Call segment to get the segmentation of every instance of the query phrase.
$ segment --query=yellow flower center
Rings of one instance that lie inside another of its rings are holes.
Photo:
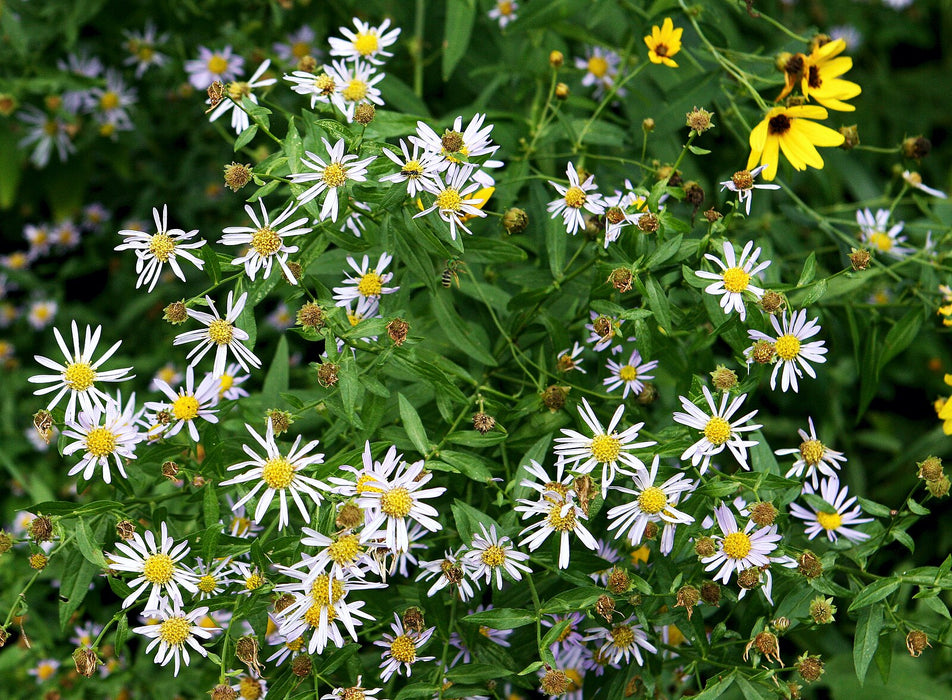
[[[456,212],[460,210],[462,205],[462,199],[458,191],[454,188],[447,188],[440,193],[436,199],[437,208],[443,211],[452,211]]]
[[[601,78],[605,76],[608,70],[609,66],[608,62],[603,57],[597,56],[592,56],[587,63],[587,67],[588,71],[598,78]]]
[[[176,420],[192,420],[198,416],[200,404],[196,397],[189,395],[184,395],[177,398],[172,405],[172,411]]]
[[[638,504],[642,512],[649,514],[656,514],[662,511],[667,505],[667,497],[661,488],[653,486],[644,490],[638,497]]]
[[[151,237],[149,245],[149,251],[156,258],[162,262],[167,262],[169,258],[173,253],[176,246],[175,242],[167,233],[156,233]]]
[[[345,100],[352,102],[358,102],[366,97],[368,90],[368,86],[366,82],[358,79],[352,79],[342,91],[342,94]]]
[[[748,170],[736,171],[732,177],[733,184],[740,190],[750,190],[753,186],[753,178],[751,174]]]
[[[138,58],[140,62],[147,63],[151,61],[155,53],[154,49],[150,46],[146,45],[141,45],[138,49],[136,53]]]
[[[230,530],[228,531],[235,533],[235,536],[241,537],[251,528],[251,519],[244,517],[234,517],[230,523]]]
[[[584,190],[576,186],[571,186],[566,192],[564,198],[567,206],[574,208],[579,208],[583,206],[587,200],[587,196]]]
[[[549,525],[557,532],[564,532],[573,530],[576,525],[576,514],[574,506],[569,509],[564,516],[561,515],[562,503],[556,502],[550,507],[550,511],[547,520]]]
[[[220,378],[219,399],[233,386],[234,382],[234,377],[227,374],[223,374]]]
[[[257,700],[262,697],[262,690],[261,683],[256,679],[246,676],[239,681],[239,695],[246,700]]]
[[[782,360],[789,361],[798,355],[801,345],[799,339],[789,333],[778,338],[774,347],[776,353]]]
[[[217,587],[217,580],[210,574],[206,574],[199,579],[197,586],[200,591],[207,594],[212,593]]]
[[[190,635],[190,629],[191,625],[187,619],[183,617],[173,617],[161,623],[160,634],[161,639],[171,646],[180,646],[186,642]]]
[[[836,512],[831,513],[823,512],[818,512],[816,516],[817,521],[822,527],[828,531],[838,529],[842,524],[842,518],[840,514]]]
[[[251,591],[255,590],[261,587],[264,583],[264,578],[258,573],[256,572],[251,575],[245,580],[245,589]]]
[[[368,483],[375,481],[374,477],[368,474],[362,474],[358,479],[355,486],[356,493],[359,495],[367,492],[382,493],[382,489],[375,486],[367,486]]]
[[[216,54],[208,61],[207,68],[210,73],[217,75],[223,74],[228,68],[228,61],[223,57]]]
[[[271,488],[277,490],[281,490],[289,487],[293,481],[294,473],[294,466],[283,457],[277,457],[268,460],[262,468],[262,480]]]
[[[497,4],[497,8],[501,15],[508,16],[512,14],[513,12],[512,2],[508,0],[502,0]]]
[[[326,74],[322,74],[314,80],[314,85],[324,97],[332,94],[336,91],[336,85],[334,79]]]
[[[423,172],[423,169],[418,160],[408,160],[401,170],[402,174],[411,179],[416,179],[422,176]]]
[[[260,228],[252,235],[251,246],[261,257],[268,257],[279,251],[282,245],[282,240],[279,234],[269,227]]]
[[[740,532],[736,532],[725,536],[721,544],[721,549],[727,557],[734,559],[743,559],[750,553],[752,544],[750,538],[745,534]]]
[[[302,637],[297,638],[297,639],[286,642],[285,646],[292,651],[297,652],[303,648],[304,644],[304,638]]]
[[[237,102],[241,102],[242,98],[251,94],[251,90],[249,84],[243,81],[235,81],[230,83],[227,88],[228,94],[231,99]]]
[[[318,604],[313,604],[306,612],[303,617],[305,621],[310,627],[315,628],[319,626],[320,622],[321,611],[326,608],[327,612],[327,617],[328,623],[332,622],[336,618],[336,614],[333,608]]]
[[[363,275],[358,283],[357,288],[358,293],[366,297],[380,296],[382,292],[382,286],[383,282],[382,277],[372,270]]]
[[[88,452],[97,458],[112,454],[116,447],[117,441],[116,436],[110,429],[103,427],[97,427],[89,431],[86,440],[86,447]]]
[[[597,435],[592,440],[590,447],[590,452],[597,461],[601,463],[610,463],[616,461],[620,453],[621,442],[616,438],[608,435]]]
[[[556,642],[560,643],[565,641],[574,630],[574,626],[570,621],[568,625],[561,634],[557,637]]]
[[[718,416],[714,416],[709,419],[703,431],[705,438],[711,443],[716,446],[722,445],[729,439],[731,431],[731,427],[728,421]]]
[[[881,232],[875,232],[869,235],[869,243],[882,252],[889,252],[893,246],[893,241],[888,234]]]
[[[93,386],[95,378],[95,372],[88,363],[80,362],[69,364],[63,374],[63,378],[66,385],[74,391],[84,391]]]
[[[799,448],[802,459],[810,466],[816,466],[821,460],[825,451],[825,446],[819,440],[809,440],[802,443]]]
[[[172,580],[174,572],[174,565],[173,561],[169,555],[162,553],[158,553],[148,557],[144,562],[143,573],[143,577],[151,583],[163,585]]]
[[[59,126],[55,120],[50,119],[45,122],[42,128],[45,134],[49,136],[55,136],[59,130]]]
[[[56,668],[51,664],[41,662],[37,668],[37,676],[38,680],[44,681],[49,679],[55,674]]]
[[[623,650],[631,647],[634,643],[634,634],[631,628],[626,625],[614,627],[611,632],[612,642],[615,647]]]
[[[295,42],[291,47],[291,53],[294,57],[299,59],[305,56],[310,54],[310,45],[306,42]]]
[[[120,100],[118,94],[112,91],[106,91],[101,97],[99,103],[100,108],[104,111],[109,111],[114,109],[119,106]]]
[[[505,560],[505,550],[497,545],[491,545],[481,554],[481,561],[489,567],[497,567],[503,564]]]
[[[216,319],[209,324],[208,331],[208,336],[211,341],[219,345],[226,345],[231,342],[233,334],[233,327],[231,323],[222,319]]]
[[[565,669],[563,672],[571,682],[567,692],[574,692],[581,689],[583,680],[581,675],[576,669]]]
[[[636,380],[638,376],[637,368],[631,365],[627,365],[619,368],[619,378],[626,382],[632,382]]]
[[[347,179],[347,175],[346,168],[339,163],[334,162],[328,165],[323,172],[322,177],[327,186],[331,188],[336,188],[344,185]]]
[[[405,518],[410,513],[413,506],[413,500],[408,490],[403,487],[398,487],[384,493],[381,498],[381,510],[387,515],[394,518]]]
[[[353,43],[354,49],[363,56],[367,56],[375,53],[378,49],[378,39],[376,34],[372,33],[366,33],[362,32],[357,34],[357,36]]]
[[[724,271],[723,276],[724,286],[728,292],[737,293],[741,292],[745,290],[751,278],[752,277],[739,267],[733,267]]]
[[[345,593],[344,585],[336,578],[331,581],[331,587],[329,590],[329,576],[326,574],[321,574],[315,580],[311,587],[311,596],[319,606],[329,606],[335,604],[341,600]]]
[[[353,562],[358,554],[361,552],[357,535],[351,534],[342,537],[328,546],[327,553],[331,560],[340,565]]]
[[[416,656],[416,648],[414,640],[406,635],[400,635],[393,640],[390,647],[391,656],[398,661],[402,663],[414,663]]]
[[[348,313],[347,316],[348,321],[352,327],[356,326],[362,319],[361,316],[355,313]]]

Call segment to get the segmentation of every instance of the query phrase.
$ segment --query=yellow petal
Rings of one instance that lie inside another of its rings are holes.
[[[780,110],[785,112],[786,116],[793,118],[800,118],[818,120],[822,120],[828,118],[828,113],[824,108],[812,105],[799,105]],[[768,117],[773,115],[768,113]]]
[[[764,144],[767,138],[768,132],[768,119],[765,119],[754,127],[751,132],[749,138],[749,145],[753,151],[762,152],[764,149]]]
[[[801,127],[802,120],[798,120],[792,123],[791,128],[781,140],[781,148],[786,144],[787,148],[784,154],[794,153],[796,158],[800,160],[804,165],[803,169],[808,166],[820,169],[824,166],[822,158],[815,148],[806,134]]]
[[[776,176],[779,160],[779,139],[776,137],[767,137],[760,162],[767,165],[761,176],[766,180],[773,180]]]
[[[673,68],[677,68],[678,64],[673,60],[667,57],[662,57],[662,62],[666,65]]]
[[[803,120],[797,120],[795,124],[798,131],[806,136],[813,145],[824,147],[830,147],[842,145],[845,139],[844,135],[839,132],[814,122]]]

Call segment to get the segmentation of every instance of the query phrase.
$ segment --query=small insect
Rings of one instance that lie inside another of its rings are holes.
[[[461,260],[453,258],[446,261],[446,266],[441,275],[441,285],[445,288],[450,288],[454,282],[458,289],[460,286],[459,277],[457,270],[464,264]]]

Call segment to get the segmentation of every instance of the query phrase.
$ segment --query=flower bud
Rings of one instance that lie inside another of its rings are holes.
[[[510,234],[517,234],[522,232],[528,227],[529,219],[527,213],[523,210],[516,207],[512,207],[505,212],[502,219],[502,223],[505,230]]]
[[[785,617],[779,617],[771,621],[771,625],[779,634],[783,634],[790,626],[790,620]]]
[[[18,108],[18,101],[13,95],[6,93],[2,93],[0,96],[0,116],[8,117]]]
[[[48,563],[48,557],[42,553],[34,553],[29,558],[29,564],[31,568],[38,571],[45,569]]]
[[[224,177],[225,185],[234,192],[236,192],[246,186],[252,180],[252,173],[251,166],[234,162],[224,166]]]
[[[902,144],[902,150],[904,157],[911,159],[920,160],[925,157],[930,153],[932,146],[930,140],[920,135],[919,136],[911,137],[905,139]]]
[[[738,382],[738,378],[735,372],[722,365],[718,365],[714,371],[710,373],[713,385],[717,389],[724,392],[728,391],[736,386]]]
[[[906,645],[909,652],[913,657],[919,657],[927,647],[931,647],[927,634],[920,630],[911,630],[906,637]]]
[[[940,479],[944,476],[944,472],[941,458],[934,456],[930,456],[921,462],[917,463],[918,469],[918,478],[928,481],[935,481]]]
[[[184,322],[188,317],[184,299],[182,301],[174,302],[168,305],[164,308],[163,319],[171,325],[178,325]]]
[[[855,249],[854,247],[849,255],[851,266],[854,271],[863,271],[867,269],[869,265],[871,257],[870,252],[865,249]]]
[[[811,617],[816,624],[828,624],[834,622],[834,616],[837,609],[833,602],[833,598],[825,598],[822,596],[818,596],[810,603],[809,613]]]
[[[557,50],[552,50],[549,55],[549,63],[552,68],[557,69],[561,68],[564,62],[564,56],[562,52]]]
[[[858,132],[858,128],[856,124],[842,126],[837,130],[844,136],[844,142],[838,147],[844,150],[849,151],[861,144]]]
[[[645,133],[649,133],[653,131],[656,125],[654,119],[649,117],[644,119],[642,123],[642,128]]]
[[[290,426],[294,421],[291,413],[274,408],[266,410],[266,424],[270,420],[272,427],[275,436],[279,436],[288,430]]]
[[[554,413],[560,410],[564,407],[569,388],[555,385],[551,385],[542,392],[542,401],[545,407]]]
[[[805,551],[797,558],[798,572],[806,578],[811,579],[815,579],[822,575],[823,567],[819,558],[813,553],[809,551]]]
[[[308,302],[301,307],[297,314],[296,320],[299,325],[307,329],[320,330],[324,325],[324,311],[319,304],[312,302]]]
[[[570,89],[568,85],[562,82],[558,82],[555,88],[555,97],[560,100],[565,100],[570,94]]]
[[[698,108],[695,106],[692,111],[686,114],[686,126],[699,135],[714,127],[712,120],[714,113],[708,111],[702,108]]]

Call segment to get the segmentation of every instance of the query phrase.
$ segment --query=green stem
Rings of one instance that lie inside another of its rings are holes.
[[[419,98],[423,98],[423,84],[424,72],[423,49],[423,37],[425,29],[425,0],[416,0],[413,43],[411,47],[411,54],[414,66],[414,72],[413,87],[415,95]]]

